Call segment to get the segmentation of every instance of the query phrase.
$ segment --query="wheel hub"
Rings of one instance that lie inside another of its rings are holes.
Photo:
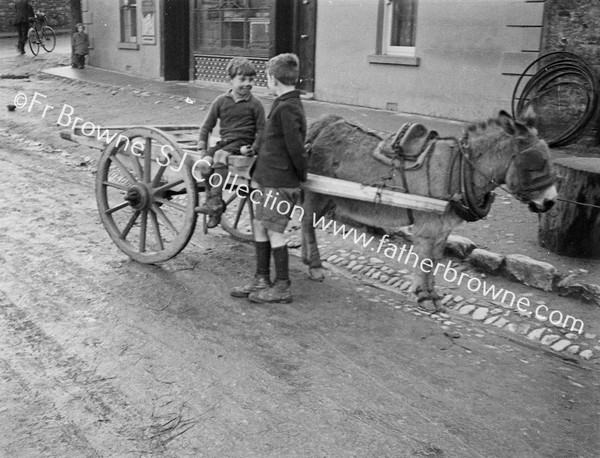
[[[124,198],[124,200],[128,201],[131,207],[136,210],[140,210],[147,209],[151,203],[151,199],[150,194],[146,186],[140,183],[137,183],[129,188]]]

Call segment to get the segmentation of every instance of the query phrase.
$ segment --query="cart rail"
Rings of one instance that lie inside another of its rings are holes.
[[[128,126],[128,125],[96,127],[91,135],[81,127],[60,132],[62,138],[101,151],[96,176],[96,197],[100,218],[110,237],[120,250],[136,261],[151,264],[166,262],[183,250],[193,235],[199,213],[198,201],[207,184],[194,172],[200,158],[197,149],[199,125]],[[305,190],[320,194],[427,212],[445,213],[451,203],[446,201],[404,193],[384,187],[370,186],[310,173],[302,186]],[[229,158],[229,172],[235,179],[223,187],[226,208],[221,220],[221,227],[233,237],[243,241],[253,241],[254,206],[249,190],[254,187],[249,173],[255,159],[232,154]],[[201,218],[203,232],[207,233],[205,213]]]
[[[321,194],[405,208],[413,210],[440,213],[445,213],[451,204],[447,201],[424,196],[415,195],[392,190],[309,173],[306,181],[301,185],[303,189]],[[179,126],[175,125],[161,125],[151,127],[168,133],[173,136],[182,149],[195,152],[200,126],[196,125]],[[106,144],[92,137],[84,135],[81,128],[61,132],[60,137],[92,148],[103,150]],[[140,126],[121,125],[104,127],[99,130],[112,132],[116,131],[120,132],[135,128]],[[252,163],[248,162],[245,166],[236,165],[236,173],[244,174],[238,171],[245,168],[249,169]]]

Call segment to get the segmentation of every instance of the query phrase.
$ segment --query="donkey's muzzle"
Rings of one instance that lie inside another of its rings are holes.
[[[537,203],[532,201],[528,203],[529,210],[535,213],[544,213],[548,211],[554,206],[555,202],[554,200],[544,200],[543,204],[541,205]]]

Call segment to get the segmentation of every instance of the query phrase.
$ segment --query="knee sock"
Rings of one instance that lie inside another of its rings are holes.
[[[256,256],[257,261],[256,270],[256,275],[268,277],[270,276],[270,268],[271,246],[269,241],[264,242],[255,242]]]
[[[286,245],[272,249],[276,274],[275,275],[275,280],[289,281],[289,262],[288,249]]]

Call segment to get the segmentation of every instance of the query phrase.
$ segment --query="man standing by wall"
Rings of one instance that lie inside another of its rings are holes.
[[[34,10],[29,0],[16,0],[15,5],[16,16],[14,24],[17,28],[19,36],[18,43],[18,50],[21,55],[25,54],[25,50],[24,47],[27,40],[27,35],[29,27],[29,17],[34,17]]]

